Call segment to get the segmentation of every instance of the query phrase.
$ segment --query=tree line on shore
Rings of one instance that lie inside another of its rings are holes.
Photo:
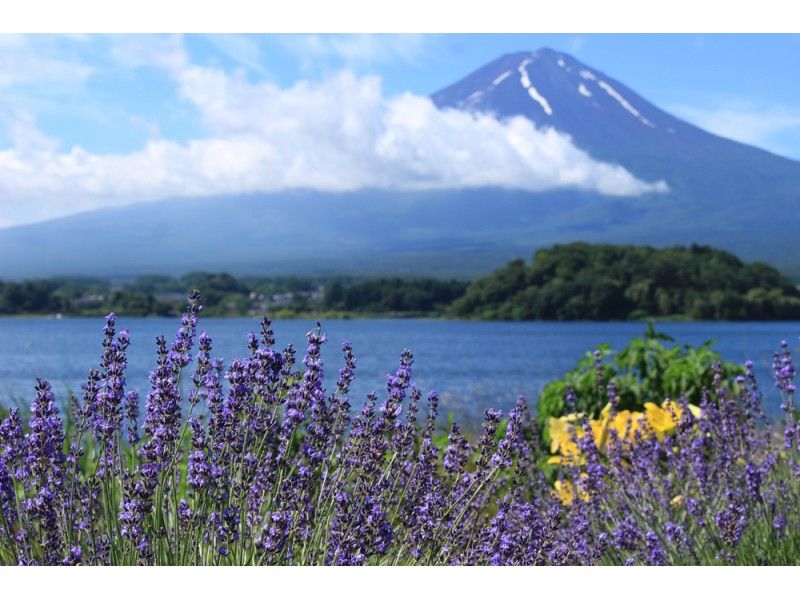
[[[428,316],[442,314],[456,298],[463,295],[468,283],[464,281],[427,278],[362,278],[338,277],[334,278],[268,277],[235,277],[227,273],[210,273],[198,272],[175,278],[164,276],[143,276],[122,284],[100,279],[78,278],[57,278],[11,282],[0,281],[0,315],[52,314],[77,315],[103,315],[111,311],[121,314],[137,316],[165,316],[179,313],[191,288],[201,289],[205,300],[205,314],[212,316],[235,316],[262,315],[267,311],[286,317],[296,314],[326,313],[331,314],[402,314]]]
[[[260,315],[267,311],[282,316],[324,314],[328,317],[386,315],[515,320],[632,320],[650,318],[670,318],[694,320],[759,320],[800,318],[800,291],[792,281],[765,263],[745,263],[730,253],[700,245],[659,249],[653,247],[574,243],[538,250],[529,265],[519,258],[486,276],[469,281],[414,277],[355,277],[233,276],[227,273],[196,272],[177,277],[149,275],[122,282],[91,278],[59,278],[0,282],[0,315],[54,314],[95,315],[111,312],[136,316],[179,314],[189,289],[199,288],[205,298],[207,316]]]

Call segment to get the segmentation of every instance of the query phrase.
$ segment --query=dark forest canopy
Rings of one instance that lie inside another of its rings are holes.
[[[454,302],[449,315],[462,318],[520,320],[624,320],[654,317],[705,320],[738,320],[795,319],[800,317],[800,293],[793,283],[769,265],[762,263],[744,263],[732,254],[705,246],[679,246],[662,249],[642,246],[571,243],[537,251],[530,266],[519,258],[488,276],[472,281],[464,296]]]
[[[436,312],[447,308],[453,301],[464,293],[467,283],[454,280],[447,281],[428,278],[379,278],[360,281],[349,284],[340,280],[335,280],[325,287],[324,304],[327,309],[357,312]]]

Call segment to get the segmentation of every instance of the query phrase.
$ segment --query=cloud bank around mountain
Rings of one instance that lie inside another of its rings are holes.
[[[112,154],[92,153],[77,145],[67,148],[38,128],[35,117],[24,111],[7,112],[0,123],[11,143],[0,154],[0,227],[96,208],[174,196],[204,196],[301,188],[337,192],[368,188],[412,190],[496,186],[537,191],[565,188],[582,189],[612,196],[634,196],[667,190],[665,182],[643,182],[620,166],[595,160],[574,145],[568,136],[552,130],[541,130],[522,117],[501,122],[489,115],[477,115],[451,110],[438,111],[429,99],[407,93],[390,97],[382,92],[380,78],[341,71],[315,82],[301,81],[286,87],[252,79],[242,70],[227,71],[220,67],[194,64],[180,43],[168,38],[163,48],[124,39],[112,54],[118,68],[154,68],[168,75],[184,105],[198,114],[204,126],[190,140],[178,141],[154,136],[138,151]]]

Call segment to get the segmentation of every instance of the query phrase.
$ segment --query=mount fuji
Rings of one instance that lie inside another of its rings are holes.
[[[619,165],[642,181],[658,182],[662,192],[635,197],[612,197],[581,189],[535,192],[495,188],[424,191],[363,190],[341,194],[302,190],[211,198],[179,198],[94,211],[40,223],[0,230],[0,279],[67,274],[126,276],[148,272],[178,273],[193,270],[227,270],[234,273],[359,274],[420,274],[470,276],[483,273],[514,257],[529,257],[536,247],[575,240],[661,245],[700,243],[731,250],[744,260],[765,260],[800,279],[800,254],[791,251],[800,223],[800,163],[757,148],[716,136],[677,118],[647,101],[625,84],[561,51],[546,49],[504,55],[429,97],[438,108],[492,114],[499,119],[526,117],[540,129],[552,128],[569,136],[575,145],[596,160]]]
[[[502,56],[452,85],[431,96],[437,107],[492,113],[501,118],[523,115],[541,127],[550,127],[570,135],[575,143],[595,158],[619,164],[640,178],[647,180],[666,180],[673,195],[669,200],[670,205],[686,197],[703,204],[713,204],[725,196],[732,202],[747,193],[753,205],[762,208],[785,199],[796,202],[800,197],[796,186],[800,172],[800,163],[753,147],[716,136],[675,117],[652,104],[624,84],[566,54],[547,48],[532,53],[526,52]]]

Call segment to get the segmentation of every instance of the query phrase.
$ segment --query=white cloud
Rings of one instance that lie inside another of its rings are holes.
[[[286,35],[279,38],[285,47],[296,54],[306,68],[310,68],[320,61],[325,62],[335,60],[351,67],[398,63],[417,64],[426,48],[436,39],[431,35],[413,34],[311,34],[309,35]]]
[[[34,151],[54,152],[58,150],[60,143],[57,139],[48,136],[41,132],[36,125],[35,119],[31,113],[19,110],[15,112],[13,116],[0,112],[0,124],[4,125],[13,146],[22,154]]]
[[[51,91],[81,88],[92,73],[94,69],[80,58],[76,49],[65,45],[62,38],[46,35],[0,35],[0,89],[35,87],[46,84]]]
[[[262,54],[260,46],[258,42],[250,36],[238,34],[210,34],[205,37],[216,48],[238,64],[250,70],[263,76],[268,76],[269,72],[263,65]]]
[[[182,97],[198,110],[208,128],[208,136],[183,143],[153,138],[139,151],[121,155],[93,154],[77,146],[62,150],[41,136],[29,116],[18,116],[13,126],[24,132],[10,148],[0,152],[0,203],[5,223],[36,220],[93,208],[180,195],[193,196],[303,188],[331,191],[377,188],[406,190],[498,186],[538,191],[568,187],[596,191],[609,195],[630,196],[666,190],[666,184],[641,182],[620,166],[599,162],[574,146],[567,136],[552,130],[539,130],[524,117],[501,122],[491,116],[437,110],[429,99],[409,94],[385,98],[378,78],[343,72],[317,83],[300,82],[288,88],[247,81],[244,76],[206,67],[190,66],[173,57],[162,66],[175,75]],[[146,52],[133,52],[141,58]]]
[[[587,43],[587,37],[583,35],[573,35],[566,38],[565,43],[566,51],[572,54],[579,54],[584,50]]]
[[[15,136],[14,130],[33,121],[33,114],[42,120],[56,120],[62,133],[70,129],[80,136],[82,123],[87,122],[103,127],[113,135],[127,124],[132,128],[157,137],[158,125],[127,109],[127,98],[121,96],[133,87],[115,89],[120,95],[95,91],[104,87],[103,77],[139,67],[155,68],[170,73],[176,73],[188,63],[189,59],[180,36],[108,35],[0,35],[0,140]]]
[[[797,109],[778,106],[757,106],[751,102],[739,100],[730,100],[712,107],[703,108],[681,104],[671,106],[672,112],[700,127],[723,137],[750,144],[773,149],[780,152],[780,145],[775,142],[776,135],[795,129],[800,135],[800,113]]]
[[[109,56],[118,65],[125,68],[152,67],[162,69],[170,73],[176,73],[189,64],[189,56],[183,43],[182,36],[177,34],[169,35],[145,35],[125,34],[109,36],[105,38],[109,43]]]

